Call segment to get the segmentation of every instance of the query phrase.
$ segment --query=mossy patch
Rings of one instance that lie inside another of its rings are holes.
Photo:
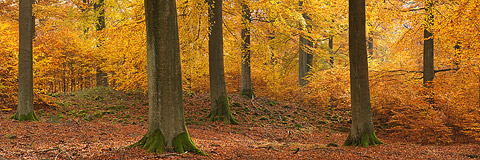
[[[154,134],[146,134],[142,139],[135,143],[127,147],[142,147],[142,149],[146,149],[148,151],[146,152],[157,153],[162,154],[165,148],[165,141],[164,136],[159,129],[156,130],[152,133]]]
[[[212,111],[208,116],[210,121],[221,121],[223,120],[225,124],[235,124],[235,125],[239,124],[238,122],[233,116],[228,103],[228,99],[227,96],[222,95],[215,101],[217,101],[216,105],[216,110]]]
[[[183,132],[173,139],[173,145],[175,149],[175,151],[179,153],[183,153],[187,151],[190,152],[201,155],[206,155],[204,156],[208,155],[196,147],[194,143],[188,133],[189,132]]]
[[[34,112],[31,112],[25,115],[22,115],[18,116],[18,112],[16,113],[10,117],[9,118],[9,119],[13,119],[21,121],[39,121],[39,120],[36,116]]]
[[[375,146],[378,144],[385,144],[379,140],[376,136],[374,132],[369,132],[371,133],[363,133],[361,136],[357,137],[353,137],[350,132],[347,138],[343,145],[344,146],[359,146],[366,147],[371,146],[369,145]]]
[[[144,135],[142,139],[135,143],[126,147],[141,147],[146,150],[151,153],[157,153],[162,154],[165,150],[165,140],[164,136],[161,131],[157,129],[150,135],[148,134]],[[194,143],[191,139],[187,132],[183,132],[176,137],[172,140],[173,146],[175,148],[175,152],[182,153],[186,152],[186,151],[201,155],[208,155],[196,147]]]

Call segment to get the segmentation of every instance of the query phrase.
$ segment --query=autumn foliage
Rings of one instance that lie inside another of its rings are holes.
[[[435,3],[435,24],[434,28],[436,76],[431,87],[425,87],[422,83],[422,53],[424,14],[422,1],[411,1],[394,0],[390,1],[367,1],[367,35],[373,38],[374,49],[369,58],[371,100],[375,126],[378,131],[420,143],[451,143],[463,138],[480,141],[479,72],[479,45],[478,27],[480,7],[478,0],[440,1]],[[248,2],[252,11],[251,35],[252,39],[251,50],[252,82],[255,95],[279,101],[294,102],[304,106],[336,110],[347,110],[350,106],[347,24],[346,14],[347,2],[331,0],[307,0],[300,10],[297,0],[287,0],[282,2],[258,1]],[[36,22],[36,35],[34,41],[34,83],[36,102],[54,105],[45,95],[54,93],[75,91],[94,86],[97,66],[107,73],[110,86],[126,92],[146,92],[147,87],[146,58],[146,38],[143,0],[106,0],[106,28],[100,32],[95,30],[95,15],[92,1],[71,0],[63,2],[38,0],[34,7]],[[204,0],[177,0],[177,6],[184,92],[208,93],[208,34],[207,5]],[[0,107],[13,109],[16,103],[18,64],[18,1],[7,0],[0,3]],[[224,51],[227,92],[236,94],[240,92],[241,52],[240,48],[241,8],[236,0],[226,0],[224,4]],[[298,38],[300,34],[308,35],[315,44],[311,51],[314,57],[313,69],[307,79],[309,84],[298,88]],[[333,38],[333,49],[328,48],[328,38]],[[312,20],[306,21],[301,14],[308,14]],[[310,24],[311,28],[304,29],[302,24]]]

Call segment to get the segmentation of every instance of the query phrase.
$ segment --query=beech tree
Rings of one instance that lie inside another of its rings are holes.
[[[222,0],[208,0],[209,11],[210,32],[208,45],[209,49],[209,61],[210,83],[210,88],[211,108],[209,116],[208,116],[212,121],[221,120],[228,124],[239,124],[232,115],[229,105],[226,88],[224,68],[223,50],[223,46],[222,7]]]
[[[425,5],[425,10],[426,16],[424,26],[424,51],[423,64],[424,62],[423,71],[423,84],[428,86],[428,83],[432,81],[433,80],[435,75],[434,66],[434,41],[432,32],[431,27],[432,29],[434,24],[433,7],[433,0],[426,0],[424,1]]]
[[[303,86],[307,84],[307,80],[305,78],[309,73],[312,67],[313,61],[313,57],[311,49],[313,47],[313,43],[308,36],[304,34],[300,34],[299,37],[299,86]],[[306,13],[302,13],[302,17],[305,22],[301,26],[302,31],[304,29],[308,32],[309,32],[308,27],[309,29],[307,22],[312,20],[311,19]],[[300,7],[302,7],[303,3],[303,1],[298,2],[300,3]]]
[[[333,49],[333,36],[330,36],[328,39],[328,44],[329,52],[330,56],[329,63],[332,68],[334,67],[334,57],[335,51]]]
[[[251,78],[251,73],[250,56],[251,52],[250,47],[250,34],[251,18],[251,14],[247,0],[243,0],[242,3],[242,25],[241,34],[242,42],[241,46],[242,52],[241,76],[241,95],[243,95],[247,97],[251,97],[255,95],[254,94],[252,87]]]
[[[350,72],[351,105],[352,111],[352,121],[350,133],[343,145],[348,146],[360,146],[367,147],[370,145],[382,144],[381,140],[378,140],[375,134],[373,125],[370,97],[368,74],[368,63],[367,56],[365,23],[366,19],[365,14],[365,0],[349,0],[349,12],[348,16],[349,22],[349,50]]]
[[[19,9],[19,61],[18,65],[19,69],[18,84],[18,104],[17,111],[14,115],[9,118],[16,119],[22,121],[39,121],[34,112],[33,99],[33,48],[32,44],[35,32],[35,19],[32,13],[32,5],[36,2],[33,0],[20,0]]]
[[[96,31],[102,31],[105,27],[105,8],[104,10],[105,5],[104,0],[95,0],[94,7],[96,19],[97,19],[95,27],[96,26]],[[96,77],[96,85],[99,86],[108,86],[107,74],[106,73],[102,71],[101,67],[97,67],[96,72],[97,70]],[[97,47],[101,47],[102,40],[99,40],[99,43]]]
[[[178,29],[175,0],[145,0],[145,6],[147,37],[147,60],[148,88],[149,114],[147,132],[142,139],[133,145],[141,147],[149,152],[163,153],[166,148],[174,148],[175,152],[183,153],[187,151],[203,155],[207,155],[197,148],[188,133],[185,125],[182,89],[181,66]]]

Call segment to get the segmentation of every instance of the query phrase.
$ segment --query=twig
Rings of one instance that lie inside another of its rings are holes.
[[[293,153],[295,154],[299,152],[300,148],[297,148],[295,152]]]

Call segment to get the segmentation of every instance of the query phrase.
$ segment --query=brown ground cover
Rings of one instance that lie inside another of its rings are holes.
[[[470,143],[457,143],[446,145],[422,145],[403,141],[401,137],[391,137],[379,129],[377,136],[387,144],[369,148],[357,147],[345,147],[341,145],[346,138],[349,126],[349,112],[344,110],[326,109],[315,107],[302,107],[291,104],[280,103],[261,98],[251,99],[244,99],[234,95],[230,96],[232,111],[241,125],[226,125],[220,122],[208,122],[205,118],[209,111],[209,101],[208,94],[185,94],[186,123],[190,135],[197,146],[209,155],[209,157],[185,153],[181,154],[170,152],[159,154],[148,153],[139,148],[129,148],[125,147],[141,139],[147,128],[148,108],[144,97],[139,94],[126,94],[107,89],[93,89],[79,92],[51,95],[55,100],[56,106],[48,106],[42,105],[36,106],[36,114],[41,118],[41,122],[21,122],[7,118],[13,114],[15,110],[5,110],[0,112],[0,159],[179,159],[461,159],[480,158],[480,145],[474,142]]]

